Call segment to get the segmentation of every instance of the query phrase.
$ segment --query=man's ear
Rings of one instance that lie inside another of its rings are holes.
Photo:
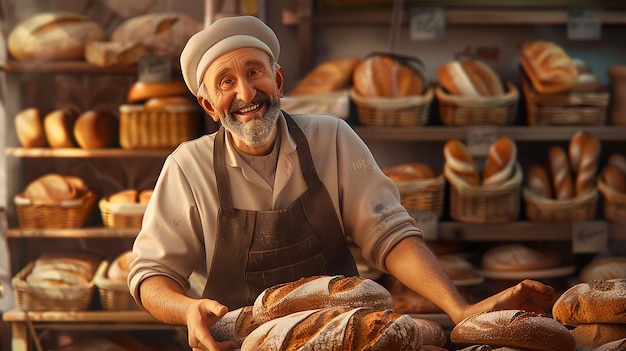
[[[279,95],[279,96],[281,99],[284,95],[284,90],[283,92],[284,84],[284,75],[283,68],[280,66],[279,65],[276,75],[276,82]]]
[[[214,113],[214,109],[211,103],[206,99],[204,97],[198,96],[197,99],[198,102],[208,115],[210,115],[212,119],[216,122],[218,122],[220,118],[216,118],[216,117]]]

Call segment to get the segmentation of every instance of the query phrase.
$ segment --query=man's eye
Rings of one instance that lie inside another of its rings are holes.
[[[250,76],[255,76],[261,73],[260,72],[259,70],[251,70],[249,73]]]
[[[221,87],[224,88],[231,86],[233,84],[233,80],[231,79],[223,79],[221,83]]]

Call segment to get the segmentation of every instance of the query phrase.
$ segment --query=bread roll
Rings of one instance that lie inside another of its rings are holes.
[[[130,271],[130,265],[134,258],[133,252],[130,250],[124,252],[120,254],[112,260],[107,270],[107,278],[113,281],[126,282],[128,275]]]
[[[570,199],[574,197],[574,186],[571,174],[570,173],[570,168],[567,155],[561,146],[552,146],[548,152],[552,186],[556,199],[561,200]]]
[[[259,323],[254,320],[252,312],[252,306],[245,306],[228,312],[212,326],[209,329],[215,340],[219,342],[226,341],[233,341],[240,348],[245,337],[246,337],[260,325]]]
[[[591,324],[581,324],[572,330],[572,334],[576,342],[577,347],[585,347],[596,348],[612,341],[626,338],[626,324],[602,324],[595,323]]]
[[[107,111],[101,110],[88,110],[79,116],[74,125],[73,132],[77,142],[81,148],[90,149],[106,148],[116,146],[119,132],[119,124],[116,116]]]
[[[600,142],[596,137],[591,137],[585,141],[582,147],[581,152],[580,160],[577,168],[575,181],[576,195],[582,195],[594,188],[595,188],[595,178],[598,167],[601,148]]]
[[[410,316],[396,313],[391,310],[379,310],[368,308],[336,307],[318,310],[309,310],[292,314],[269,321],[261,325],[246,337],[240,351],[273,350],[302,350],[315,349],[323,346],[323,350],[334,351],[355,351],[359,350],[382,351],[394,350],[399,351],[419,350],[422,345],[422,340],[419,327]]]
[[[385,175],[396,182],[401,182],[412,181],[422,179],[435,178],[436,176],[435,172],[433,171],[431,167],[423,163],[413,162],[415,163],[407,163],[383,169]]]
[[[536,91],[542,94],[559,93],[569,92],[575,87],[578,81],[578,72],[575,64],[562,47],[553,42],[539,39],[526,42],[521,45],[519,53],[520,62]]]
[[[520,271],[545,269],[557,267],[561,262],[559,255],[549,249],[542,247],[530,247],[532,246],[516,243],[502,244],[493,247],[485,252],[482,256],[482,267],[487,270],[498,271]]]
[[[420,330],[420,333],[422,337],[422,341],[423,347],[419,350],[424,350],[424,346],[429,345],[434,346],[441,347],[445,345],[447,341],[447,337],[443,330],[442,326],[431,320],[421,318],[413,317],[414,322],[415,322]]]
[[[626,338],[623,338],[623,339],[612,341],[600,346],[593,351],[624,351],[626,348]]]
[[[487,97],[502,95],[504,94],[504,87],[499,77],[488,65],[481,61],[477,60],[465,60],[461,61],[450,61],[439,66],[437,73],[440,83],[446,91],[452,94],[457,95],[476,97],[482,96]]]
[[[626,175],[618,168],[608,163],[603,169],[601,173],[601,181],[609,187],[615,191],[619,193],[626,194]]]
[[[532,192],[536,195],[543,198],[552,198],[553,194],[552,191],[552,187],[550,178],[545,168],[539,165],[531,165],[526,172],[525,182],[526,188]]]
[[[105,33],[99,24],[80,14],[65,12],[44,12],[31,17],[19,23],[10,33],[8,39],[8,48],[11,54],[18,60],[43,59],[53,60],[72,59],[84,59],[85,44],[94,41],[99,41],[105,39]]]
[[[86,61],[95,65],[104,67],[117,66],[128,66],[138,64],[140,57],[148,53],[148,48],[141,44],[137,43],[124,43],[105,41],[95,41],[87,44],[85,50],[85,57]]]
[[[321,63],[305,75],[302,79],[298,81],[295,87],[290,94],[292,96],[297,96],[311,94],[327,93],[347,88],[350,84],[353,73],[356,66],[360,61],[358,58],[339,58],[325,61]]]
[[[456,139],[450,139],[444,145],[444,155],[446,167],[448,167],[471,185],[479,185],[479,175],[477,167],[473,158],[464,144]]]
[[[188,91],[184,82],[178,79],[175,79],[168,82],[146,82],[138,81],[133,84],[130,88],[127,95],[127,102],[131,103],[144,102],[150,98],[180,96],[184,96]]]
[[[614,279],[610,280],[595,280],[577,284],[565,291],[554,304],[552,310],[553,318],[564,325],[576,326],[581,324],[590,323],[615,323],[626,324],[626,279]]]
[[[520,310],[500,310],[475,314],[458,323],[452,330],[450,334],[450,339],[453,343],[461,345],[473,345],[484,344],[494,346],[509,347],[541,351],[575,351],[575,340],[567,328],[551,318],[531,312]]]
[[[73,134],[73,127],[78,115],[75,111],[68,109],[59,109],[51,112],[44,117],[44,128],[47,140],[51,148],[72,148],[77,146],[77,144]]]
[[[15,117],[15,126],[18,139],[23,148],[34,148],[47,146],[47,141],[42,119],[38,108],[28,108],[19,112]]]
[[[397,56],[382,54],[376,54],[363,59],[355,68],[353,74],[353,84],[355,89],[361,96],[368,97],[403,97],[423,94],[427,90],[428,84],[425,74],[422,70],[412,65],[407,64],[407,60]]]
[[[115,29],[111,35],[111,41],[122,43],[138,43],[148,48],[151,52],[170,55],[174,57],[178,57],[182,51],[183,47],[191,36],[203,29],[203,24],[199,21],[185,14],[172,12],[165,12],[161,13],[150,13],[130,18],[122,23]]]
[[[624,157],[624,155],[618,153],[614,153],[609,156],[609,157],[607,161],[607,164],[614,166],[618,168],[626,175],[626,157]]]
[[[579,274],[579,278],[581,282],[588,282],[592,280],[607,280],[621,278],[626,279],[626,257],[606,257],[595,260],[583,267]]]
[[[338,276],[312,276],[268,288],[261,292],[255,301],[253,311],[254,319],[261,323],[299,311],[339,306],[362,307],[370,307],[380,309],[393,308],[393,301],[391,295],[386,289],[374,281],[357,276],[350,277]]]
[[[515,142],[509,137],[498,137],[490,146],[488,150],[488,157],[482,173],[482,185],[495,185],[500,184],[511,178],[514,172],[517,159],[517,147]]]

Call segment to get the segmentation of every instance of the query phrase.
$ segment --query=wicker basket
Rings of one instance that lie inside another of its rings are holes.
[[[602,209],[603,217],[608,220],[613,221],[626,222],[626,194],[618,192],[610,187],[600,180],[597,183],[597,188],[601,194],[602,202]]]
[[[596,188],[584,194],[568,200],[558,200],[550,198],[539,197],[531,191],[525,188],[523,191],[523,197],[525,201],[525,210],[528,220],[532,222],[569,222],[590,220],[595,216],[598,193]]]
[[[444,174],[450,186],[450,216],[454,219],[461,222],[478,223],[498,223],[516,221],[519,215],[521,186],[523,177],[521,166],[516,164],[513,176],[503,184],[484,186],[477,186],[471,185],[466,182],[458,175],[448,167],[444,167]]]
[[[408,210],[427,211],[431,211],[437,213],[438,217],[443,216],[445,182],[445,178],[441,175],[435,178],[404,182],[396,182],[400,193],[402,205]]]
[[[443,124],[455,126],[476,125],[509,125],[513,123],[516,115],[519,99],[519,91],[512,82],[506,82],[507,91],[505,95],[494,97],[473,97],[454,95],[450,95],[440,86],[435,87],[435,95],[438,103],[440,118]]]
[[[107,278],[106,273],[110,264],[108,261],[104,261],[97,271],[94,280],[95,285],[98,289],[101,305],[104,310],[112,310],[116,311],[123,310],[138,310],[141,308],[134,300],[125,281],[115,281]]]
[[[172,148],[177,147],[180,143],[194,138],[202,134],[201,127],[201,117],[197,107],[189,105],[179,105],[167,106],[163,111],[149,111],[145,110],[143,105],[121,105],[119,109],[120,113],[120,145],[125,149],[140,149],[145,148],[149,149]]]
[[[14,200],[16,205],[18,220],[20,228],[51,229],[80,228],[86,223],[90,216],[97,200],[95,192],[89,191],[82,197],[78,199],[63,201],[59,204],[40,203],[24,197],[19,194],[15,196]]]
[[[360,123],[366,126],[421,126],[426,125],[430,112],[430,108],[433,98],[433,93],[432,88],[429,88],[424,95],[418,95],[406,97],[392,98],[367,98],[359,95],[353,87],[349,93],[351,99],[356,105]]]
[[[527,79],[522,79],[522,87],[526,105],[526,114],[527,124],[532,126],[537,125],[604,125],[606,117],[609,98],[609,93],[605,90],[597,92],[573,92],[561,94],[541,94],[535,91]]]
[[[94,278],[86,285],[66,287],[49,287],[33,286],[26,282],[26,279],[34,267],[35,262],[33,261],[28,264],[12,278],[12,283],[14,290],[17,307],[21,310],[28,311],[33,311],[58,310],[67,311],[86,310],[90,305],[92,300],[94,289]]]
[[[104,198],[99,201],[99,209],[105,226],[111,228],[137,228],[141,227],[144,213],[146,208],[146,204],[134,203],[110,203],[107,198]]]

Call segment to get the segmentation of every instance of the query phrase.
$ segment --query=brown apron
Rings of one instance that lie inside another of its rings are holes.
[[[327,190],[317,175],[305,135],[289,115],[283,111],[290,135],[295,139],[302,173],[308,188],[290,207],[281,210],[251,211],[233,208],[231,190],[227,174],[225,158],[225,132],[222,126],[216,136],[214,148],[214,162],[220,205],[214,254],[203,296],[216,300],[232,309],[253,304],[257,296],[267,287],[312,275],[358,275],[356,265],[347,245],[332,202]]]

